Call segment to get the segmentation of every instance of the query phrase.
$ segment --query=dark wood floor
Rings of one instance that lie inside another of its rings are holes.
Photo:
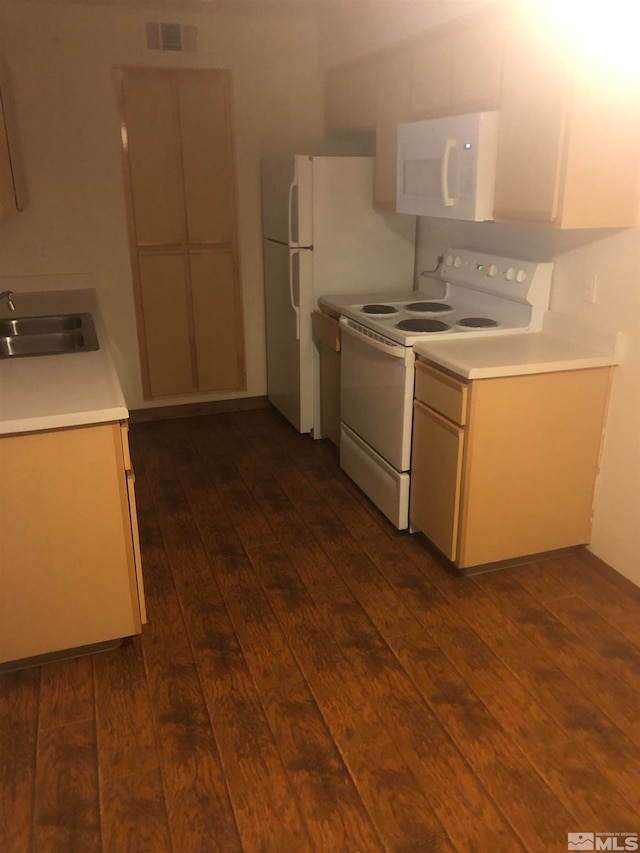
[[[141,635],[118,650],[1,676],[0,851],[144,853],[222,851],[293,853],[300,851],[567,851],[567,831],[638,831],[640,822],[640,592],[581,554],[465,579],[448,574],[427,554],[420,537],[395,532],[340,471],[330,446],[299,436],[272,411],[260,411],[136,425],[132,433],[149,622]]]

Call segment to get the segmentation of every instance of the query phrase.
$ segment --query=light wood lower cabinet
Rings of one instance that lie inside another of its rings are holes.
[[[140,633],[145,614],[131,463],[129,458],[126,425],[111,423],[105,424],[7,436],[0,439],[0,471],[3,485],[0,500],[0,664],[97,644]]]
[[[488,379],[465,382],[421,362],[417,363],[411,484],[410,517],[412,529],[422,531],[457,567],[466,568],[587,543],[590,537],[592,505],[609,390],[611,368],[601,368]]]

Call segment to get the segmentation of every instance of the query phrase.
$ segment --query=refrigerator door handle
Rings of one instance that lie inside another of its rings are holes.
[[[298,185],[295,177],[293,181],[290,185],[288,196],[288,218],[289,240],[289,245],[296,245],[299,240],[298,207]]]
[[[290,299],[291,305],[294,310],[296,317],[296,340],[300,340],[300,320],[299,301],[300,293],[299,289],[300,285],[300,264],[299,251],[293,249],[290,253],[289,281]]]

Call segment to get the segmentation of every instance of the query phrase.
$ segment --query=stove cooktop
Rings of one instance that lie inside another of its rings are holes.
[[[394,342],[408,346],[429,336],[448,337],[455,335],[473,336],[522,332],[529,330],[532,322],[531,307],[473,291],[462,292],[450,284],[446,296],[440,300],[427,300],[417,301],[415,291],[408,299],[404,296],[387,302],[360,302],[348,304],[350,298],[342,298],[338,312],[349,320]]]
[[[491,255],[474,250],[452,248],[447,251],[443,265],[430,284],[422,279],[420,289],[395,292],[322,296],[319,300],[320,307],[342,316],[366,330],[401,345],[410,346],[430,335],[442,338],[456,335],[479,336],[520,333],[539,330],[549,304],[552,264],[531,262]],[[439,290],[443,295],[432,296]]]

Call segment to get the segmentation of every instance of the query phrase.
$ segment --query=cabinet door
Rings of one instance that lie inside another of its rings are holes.
[[[122,140],[128,152],[129,177],[132,200],[131,210],[137,246],[181,245],[184,232],[184,197],[181,162],[178,102],[175,80],[168,74],[130,71],[123,78],[124,111],[126,116],[126,140]]]
[[[453,42],[453,52],[451,86],[451,108],[453,112],[460,113],[497,109],[500,104],[506,25],[504,16],[474,21],[456,29]]]
[[[481,380],[472,383],[467,458],[465,464],[464,504],[459,564],[461,568],[588,543],[590,533],[591,513],[611,372],[610,368],[590,369]]]
[[[511,22],[507,36],[499,130],[495,206],[495,220],[553,223],[559,215],[563,160],[564,135],[569,103],[569,86],[567,61],[542,31],[539,22],[519,16]]]
[[[148,383],[151,396],[156,397],[183,394],[196,389],[196,384],[191,355],[190,310],[185,272],[185,262],[182,254],[155,254],[140,256],[138,261],[144,350],[143,360],[148,366]]]
[[[193,303],[198,386],[201,390],[218,391],[233,390],[244,383],[243,360],[237,355],[244,351],[241,317],[232,252],[191,253],[190,263]]]
[[[448,114],[451,109],[451,94],[453,63],[453,51],[454,37],[450,31],[422,39],[412,48],[410,96],[410,108],[414,119]]]
[[[411,469],[410,519],[412,527],[423,532],[449,560],[455,560],[457,551],[458,522],[460,509],[461,485],[464,431],[416,401],[414,408],[413,441]]]
[[[567,134],[563,192],[559,223],[562,228],[611,227],[636,226],[639,206],[638,197],[639,182],[637,178],[640,165],[640,101],[635,88],[623,85],[613,86],[607,74],[595,75],[591,69],[580,68],[576,70],[571,103],[571,114]]]
[[[410,119],[410,83],[411,55],[408,50],[400,53],[389,54],[380,60],[379,69],[376,132],[376,146],[374,180],[374,201],[377,208],[396,210],[397,124]]]
[[[131,543],[119,425],[110,424],[12,436],[0,438],[0,467],[4,482],[12,484],[10,492],[3,488],[0,502],[0,661],[11,661],[111,640],[141,632],[140,616],[131,550]]]
[[[325,72],[325,128],[328,133],[337,133],[374,130],[376,121],[377,62],[371,59],[329,69]]]
[[[180,138],[182,151],[188,243],[193,244],[210,243],[230,245],[234,237],[235,203],[233,182],[235,173],[231,135],[230,106],[226,81],[223,77],[195,72],[184,72],[178,79],[180,119]]]

